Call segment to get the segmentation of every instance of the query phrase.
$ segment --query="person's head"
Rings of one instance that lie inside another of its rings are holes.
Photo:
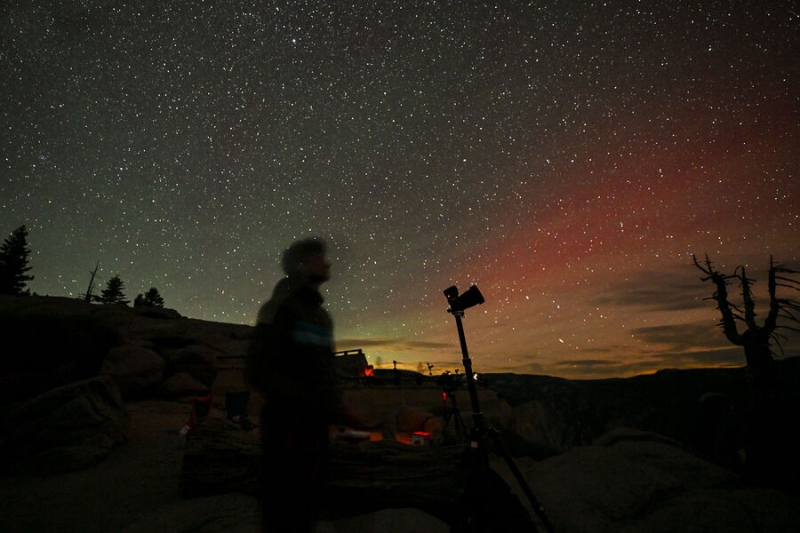
[[[300,278],[307,284],[318,286],[330,278],[330,264],[326,256],[327,247],[325,242],[319,238],[314,237],[296,241],[285,250],[281,262],[284,273],[289,277]]]

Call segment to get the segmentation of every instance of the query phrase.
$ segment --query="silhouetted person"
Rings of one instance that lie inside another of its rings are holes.
[[[323,299],[319,292],[320,285],[329,279],[330,265],[327,259],[325,243],[318,239],[305,239],[292,244],[283,254],[282,265],[286,277],[278,282],[269,301],[260,309],[248,359],[247,378],[264,397],[265,403],[261,413],[261,434],[263,450],[262,497],[263,531],[312,531],[321,507],[322,474],[327,461],[329,432],[328,427],[340,413],[341,401],[334,368],[333,333],[331,318],[322,306]]]

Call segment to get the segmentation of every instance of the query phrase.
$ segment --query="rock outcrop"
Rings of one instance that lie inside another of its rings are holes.
[[[0,373],[0,404],[33,397],[55,387],[99,375],[106,375],[114,379],[125,399],[139,399],[164,395],[169,398],[185,397],[209,391],[216,377],[218,361],[222,357],[244,358],[252,330],[250,326],[220,323],[184,318],[173,310],[119,305],[97,305],[74,299],[58,297],[28,297],[0,296],[0,332],[4,337],[15,339],[26,357],[8,357]]]
[[[724,369],[664,370],[653,374],[624,379],[590,380],[578,381],[542,376],[508,375],[490,375],[492,388],[514,408],[514,432],[527,441],[554,454],[562,453],[577,446],[588,445],[614,428],[628,427],[664,435],[676,440],[716,463],[734,470],[741,469],[741,452],[746,443],[751,402],[749,379],[746,368]],[[800,408],[800,358],[787,358],[775,362],[781,379],[774,393],[779,398],[782,411],[776,418],[784,420],[788,429]]]

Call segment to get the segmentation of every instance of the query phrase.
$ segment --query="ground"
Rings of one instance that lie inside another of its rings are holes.
[[[255,498],[240,493],[206,498],[185,499],[180,491],[179,480],[184,440],[178,433],[190,417],[190,405],[171,402],[149,401],[129,404],[127,426],[128,440],[113,451],[110,457],[87,469],[68,473],[30,475],[0,478],[0,530],[11,533],[103,533],[122,532],[126,533],[195,532],[255,533],[259,531],[259,509]],[[444,524],[429,515],[412,509],[386,511],[334,522],[319,523],[318,533],[333,533],[339,531],[358,532],[407,531],[448,531]]]

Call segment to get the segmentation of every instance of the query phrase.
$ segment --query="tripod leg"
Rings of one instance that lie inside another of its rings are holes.
[[[523,491],[526,495],[547,532],[552,533],[553,529],[545,515],[542,507],[536,499],[514,462],[503,446],[499,436],[494,429],[486,425],[480,408],[476,384],[468,351],[462,323],[465,307],[451,304],[449,311],[455,317],[463,357],[462,362],[464,366],[473,412],[475,438],[471,445],[473,452],[478,452],[482,463],[477,469],[473,466],[464,501],[465,520],[457,521],[451,531],[490,531],[494,532],[536,530],[531,518],[517,497],[510,493],[510,488],[497,473],[488,468],[488,456],[485,446],[485,432],[490,433],[494,441]],[[501,506],[498,499],[496,507],[512,510],[522,509],[529,525],[511,529],[487,528],[494,517],[490,517],[485,511],[487,507],[476,506],[475,495],[484,492],[492,480],[498,480],[507,491]],[[483,297],[474,285],[470,290],[478,295],[478,299],[470,304],[483,303]],[[444,292],[450,302],[454,298],[453,290],[457,295],[457,290],[454,286]],[[516,505],[510,505],[512,498]]]
[[[524,493],[534,510],[537,516],[543,525],[546,532],[553,533],[553,528],[544,512],[544,508],[537,499],[517,466],[510,455],[505,448],[499,435],[494,428],[489,428],[488,432],[491,436],[492,440],[514,476],[518,484]]]
[[[456,514],[451,521],[450,533],[537,533],[538,529],[530,514],[502,477],[483,462],[484,451],[480,449],[470,449],[468,456],[468,476],[466,488]]]
[[[456,421],[457,433],[460,440],[463,436],[467,434],[467,430],[459,411],[456,411],[455,415],[456,417]]]

